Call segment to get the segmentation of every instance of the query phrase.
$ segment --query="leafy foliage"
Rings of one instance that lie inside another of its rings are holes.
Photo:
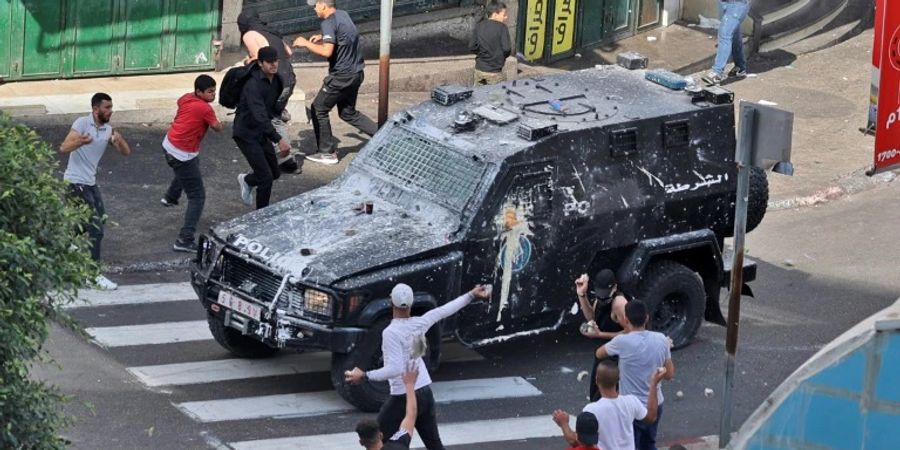
[[[70,323],[60,307],[74,300],[76,291],[98,275],[98,266],[90,259],[88,239],[79,230],[89,217],[89,212],[83,204],[66,201],[66,183],[59,179],[53,150],[39,139],[36,133],[24,126],[13,124],[8,117],[0,113],[0,449],[62,449],[66,443],[57,434],[69,422],[62,410],[63,396],[53,387],[29,377],[29,365],[47,358],[42,346],[47,337],[50,319]]]

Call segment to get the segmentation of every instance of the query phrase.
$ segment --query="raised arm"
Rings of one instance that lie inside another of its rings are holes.
[[[406,413],[400,425],[400,429],[406,430],[409,436],[413,437],[417,415],[417,401],[415,391],[415,386],[418,376],[418,368],[414,364],[410,369],[406,370],[403,375],[403,380],[406,392]]]
[[[658,383],[664,378],[666,373],[665,368],[658,368],[660,369],[654,370],[649,381],[649,390],[647,403],[646,407],[647,413],[645,417],[640,420],[646,423],[652,423],[656,421],[658,416]]]
[[[70,129],[60,146],[59,151],[64,154],[70,153],[76,150],[82,146],[89,143],[93,140],[91,136],[86,134],[82,134],[74,129]]]
[[[423,332],[439,321],[454,314],[467,305],[475,298],[485,299],[490,297],[490,288],[484,285],[478,285],[467,293],[462,295],[440,307],[433,309],[422,316],[420,322],[424,328]]]
[[[559,426],[563,434],[563,437],[569,445],[571,447],[575,447],[579,445],[577,438],[577,434],[572,430],[569,421],[569,416],[567,412],[563,410],[557,409],[552,414],[553,421]]]
[[[113,130],[110,138],[109,142],[121,155],[126,156],[130,155],[131,151],[130,147],[127,142],[117,130]]]

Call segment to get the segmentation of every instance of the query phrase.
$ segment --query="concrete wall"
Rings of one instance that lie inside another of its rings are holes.
[[[239,32],[237,26],[236,20],[243,6],[243,0],[223,0],[222,5],[221,39],[226,50],[237,50],[241,45]]]

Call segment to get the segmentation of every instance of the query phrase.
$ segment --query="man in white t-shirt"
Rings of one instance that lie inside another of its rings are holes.
[[[633,422],[638,421],[650,424],[657,420],[657,406],[656,389],[651,389],[646,405],[634,395],[620,395],[617,390],[619,379],[619,369],[613,361],[607,360],[598,363],[595,381],[602,395],[598,401],[587,404],[581,411],[593,414],[598,420],[598,438],[596,446],[604,450],[635,450],[635,441]],[[565,439],[574,447],[579,444],[583,444],[571,430],[568,424],[568,414],[560,410],[553,412],[554,421],[561,427]],[[655,388],[665,375],[665,370],[655,370],[649,380],[649,385]]]
[[[638,300],[631,300],[625,307],[625,333],[617,336],[608,343],[598,348],[595,354],[598,359],[603,359],[609,356],[618,356],[621,379],[619,385],[619,393],[625,395],[634,395],[644,404],[648,403],[650,392],[656,393],[658,401],[657,419],[662,416],[664,399],[661,386],[651,384],[648,380],[661,367],[665,368],[664,379],[671,380],[674,376],[674,366],[671,356],[669,339],[661,333],[647,330],[646,327],[649,317],[646,305]],[[656,450],[657,421],[649,424],[636,420],[633,424],[634,429],[635,447],[640,450]]]
[[[411,311],[414,301],[414,292],[410,286],[400,283],[393,288],[390,295],[391,299],[393,319],[382,333],[382,349],[384,366],[375,370],[364,371],[357,367],[345,372],[345,380],[354,385],[369,379],[375,381],[388,381],[390,386],[390,396],[379,411],[378,420],[383,436],[392,436],[399,428],[405,410],[406,394],[401,377],[408,364],[414,364],[418,369],[418,378],[414,388],[418,404],[418,412],[415,427],[428,450],[444,450],[438,431],[434,398],[430,386],[432,381],[427,368],[421,356],[412,356],[415,343],[423,341],[426,333],[435,323],[455,313],[467,305],[475,298],[485,299],[490,297],[490,286],[478,285],[469,292],[453,300],[418,317],[411,317]]]

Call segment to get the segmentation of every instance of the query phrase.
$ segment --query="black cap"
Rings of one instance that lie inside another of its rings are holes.
[[[596,445],[598,442],[598,422],[594,414],[587,412],[582,412],[577,416],[576,425],[576,432],[578,440],[581,444],[588,445]]]
[[[613,271],[609,269],[603,269],[595,275],[593,282],[595,289],[609,291],[616,283],[615,275]]]
[[[257,55],[257,59],[260,61],[269,62],[269,63],[274,62],[278,60],[278,56],[277,52],[273,47],[269,46],[264,47],[260,48]]]

